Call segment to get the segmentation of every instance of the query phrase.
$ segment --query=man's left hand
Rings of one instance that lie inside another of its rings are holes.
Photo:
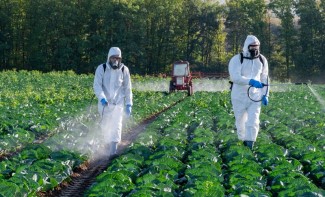
[[[266,106],[268,105],[268,98],[265,94],[262,98],[262,104]]]

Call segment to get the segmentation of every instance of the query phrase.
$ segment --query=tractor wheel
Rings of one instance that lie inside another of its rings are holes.
[[[170,81],[169,89],[169,93],[171,93],[175,92],[175,88],[172,81]]]
[[[187,90],[188,88],[188,96],[191,96],[193,93],[193,86],[191,85],[189,86],[188,86]]]

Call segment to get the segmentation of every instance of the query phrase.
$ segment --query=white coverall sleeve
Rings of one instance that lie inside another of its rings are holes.
[[[124,68],[124,79],[123,84],[124,88],[125,100],[125,104],[127,105],[131,105],[131,106],[133,105],[133,101],[132,88],[131,78],[129,70],[125,65]]]
[[[268,77],[268,63],[267,59],[263,56],[261,56],[263,60],[264,63],[263,68],[261,75],[261,81],[262,83],[267,84],[269,85],[270,83],[270,81]],[[266,87],[265,85],[264,89],[267,89],[266,96],[269,96],[270,86],[268,86]]]
[[[243,77],[241,72],[242,68],[242,64],[240,62],[240,54],[237,54],[230,60],[228,69],[229,69],[230,80],[234,83],[236,84],[243,85],[248,85],[250,80],[251,79],[244,76]]]
[[[104,98],[107,99],[104,93],[102,84],[103,82],[104,69],[102,65],[101,65],[97,67],[95,74],[93,88],[95,94],[99,101],[100,100]]]

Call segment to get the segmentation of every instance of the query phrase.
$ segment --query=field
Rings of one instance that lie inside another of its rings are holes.
[[[227,80],[198,79],[194,81],[194,95],[188,97],[185,91],[168,94],[168,79],[133,76],[134,105],[132,118],[125,121],[123,138],[132,140],[121,145],[119,157],[109,161],[103,170],[94,177],[89,177],[88,186],[83,189],[79,196],[227,196],[325,196],[325,108],[323,104],[325,99],[325,85],[288,85],[271,88],[269,107],[262,107],[260,132],[253,152],[237,140]],[[62,193],[74,184],[78,178],[74,175],[87,170],[88,164],[104,156],[101,134],[97,124],[99,120],[95,99],[92,90],[93,75],[77,75],[71,71],[46,73],[21,71],[6,71],[0,73],[1,86],[0,110],[0,196],[69,196]],[[145,124],[139,132],[135,135],[134,130]]]

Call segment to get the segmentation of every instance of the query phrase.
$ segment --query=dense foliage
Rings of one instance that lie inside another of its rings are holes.
[[[105,172],[96,178],[96,183],[86,192],[87,196],[186,196],[305,196],[323,196],[325,192],[324,177],[325,168],[324,135],[319,134],[324,131],[324,114],[321,110],[321,107],[306,87],[294,88],[288,93],[280,92],[271,97],[274,101],[274,105],[263,108],[261,132],[258,137],[254,152],[252,152],[239,141],[234,130],[234,119],[229,98],[229,92],[219,92],[215,93],[197,92],[163,114],[140,134],[132,146],[121,156],[112,162]],[[288,107],[288,102],[293,99],[298,99],[300,109],[293,107]],[[278,103],[274,100],[287,101]]]
[[[155,86],[150,87],[156,91],[140,91],[136,89],[146,83],[168,86],[168,79],[153,79],[136,76],[132,78],[136,88],[134,91],[133,121],[127,121],[122,134],[131,134],[130,128],[147,118],[162,111],[152,123],[145,128],[122,154],[111,162],[106,171],[97,177],[95,182],[86,192],[87,196],[235,196],[244,195],[259,196],[325,196],[325,135],[324,108],[321,104],[325,97],[324,85],[290,85],[271,89],[269,106],[262,108],[261,121],[261,128],[253,153],[238,140],[234,128],[234,116],[230,102],[230,95],[228,90],[216,92],[198,91],[191,97],[187,97],[185,91],[168,94]],[[64,181],[69,182],[73,171],[87,160],[105,151],[102,141],[102,134],[97,124],[98,118],[95,101],[91,105],[93,75],[78,75],[73,72],[51,72],[47,73],[20,71],[0,72],[0,80],[7,82],[1,86],[0,104],[0,196],[35,196],[41,192],[51,190]],[[226,86],[222,80],[210,80],[209,84]],[[311,87],[320,94],[318,100],[311,91]],[[202,81],[196,80],[196,87],[206,85]]]
[[[93,75],[77,75],[73,72],[55,72],[43,73],[36,71],[31,72],[23,71],[6,71],[0,73],[0,80],[7,82],[1,85],[0,100],[0,189],[0,196],[35,196],[36,192],[52,189],[63,181],[68,180],[73,170],[92,156],[95,150],[98,155],[98,148],[103,149],[102,135],[98,126],[99,119],[96,107],[97,100],[91,100],[94,96],[92,89]],[[124,128],[124,132],[128,131],[131,127],[158,112],[170,106],[185,97],[186,93],[181,92],[169,95],[164,92],[139,92],[134,90],[134,109],[132,121],[128,122]],[[144,80],[137,77],[139,81]]]
[[[184,0],[167,0],[163,1],[141,0],[113,0],[109,1],[91,0],[54,1],[48,0],[0,0],[0,61],[1,69],[20,69],[45,71],[60,70],[73,70],[78,73],[93,73],[96,66],[105,61],[108,50],[111,46],[118,46],[122,49],[124,61],[131,69],[131,73],[148,74],[167,73],[172,62],[179,59],[191,61],[193,70],[209,72],[227,72],[227,64],[231,56],[239,52],[247,34],[254,34],[262,41],[262,52],[269,60],[272,77],[283,80],[310,79],[316,81],[324,75],[325,66],[324,47],[324,24],[325,20],[324,9],[324,1],[312,0],[273,0],[269,1],[259,0],[230,0],[223,4],[218,1]]]

